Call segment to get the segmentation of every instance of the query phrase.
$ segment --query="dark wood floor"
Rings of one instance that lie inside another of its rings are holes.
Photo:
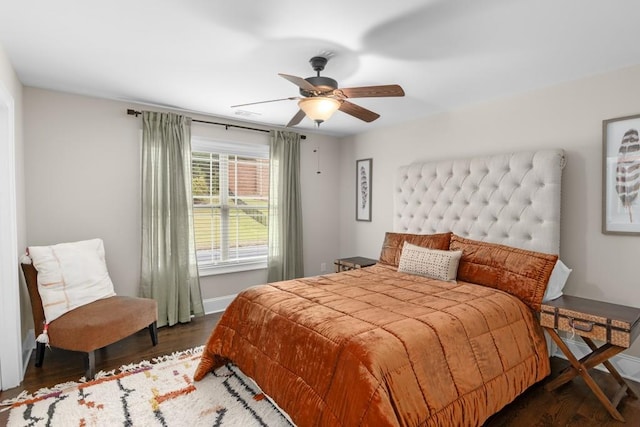
[[[640,426],[640,400],[623,399],[618,408],[627,421],[626,424],[613,420],[582,380],[578,378],[553,392],[546,392],[543,387],[547,380],[533,386],[511,404],[488,420],[484,427],[517,426],[555,427],[560,426],[602,427],[609,426]],[[96,370],[113,370],[125,364],[152,358],[166,354],[204,344],[211,331],[219,319],[218,313],[194,319],[190,324],[159,328],[159,344],[155,347],[151,346],[149,335],[146,330],[101,350],[96,353]],[[23,390],[33,391],[63,382],[76,380],[83,375],[83,362],[80,354],[56,349],[46,351],[43,368],[34,368],[33,354],[24,379],[20,386],[0,393],[0,400],[17,396]],[[592,371],[596,381],[609,396],[613,395],[617,384],[610,376],[599,371]],[[552,378],[569,363],[564,359],[552,358]],[[6,425],[8,412],[1,412],[0,417],[0,425]],[[640,390],[640,385],[636,383],[636,388]]]

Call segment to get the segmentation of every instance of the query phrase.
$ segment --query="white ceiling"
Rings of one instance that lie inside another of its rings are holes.
[[[277,126],[285,125],[298,110],[295,101],[283,101],[233,109],[230,105],[297,96],[298,87],[278,76],[277,72],[307,77],[315,74],[307,61],[313,56],[328,53],[332,56],[323,74],[338,80],[340,87],[376,85],[398,83],[405,89],[406,97],[351,100],[382,115],[377,121],[368,124],[339,111],[318,130],[331,135],[348,135],[484,101],[640,63],[640,1],[636,0],[389,0],[329,0],[310,2],[295,0],[111,0],[99,2],[83,0],[1,0],[0,5],[0,39],[22,83],[29,86],[168,107]],[[298,128],[313,130],[313,123],[305,118]]]

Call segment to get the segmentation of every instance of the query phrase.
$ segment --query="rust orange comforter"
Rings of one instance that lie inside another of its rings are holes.
[[[545,340],[532,311],[516,298],[501,291],[473,284],[443,282],[397,272],[393,267],[377,265],[362,269],[253,287],[241,292],[227,309],[209,339],[195,375],[196,381],[227,361],[231,361],[256,381],[299,426],[418,426],[479,425],[525,390],[550,372]]]

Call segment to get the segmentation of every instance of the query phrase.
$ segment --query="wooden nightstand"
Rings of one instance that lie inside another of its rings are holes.
[[[640,333],[640,309],[565,295],[542,305],[540,322],[567,358],[571,364],[544,387],[549,391],[554,390],[579,375],[583,378],[585,382],[612,416],[617,420],[624,422],[624,418],[616,408],[625,394],[633,398],[638,398],[638,393],[618,372],[608,360],[629,347]],[[621,386],[611,401],[604,393],[589,374],[588,370],[602,363]],[[581,337],[591,350],[589,354],[578,360],[556,331],[572,332]],[[592,340],[604,341],[606,343],[599,348]]]
[[[351,257],[347,258],[342,258],[334,260],[335,272],[346,271],[366,267],[371,266],[377,263],[377,260],[368,258],[360,257]]]

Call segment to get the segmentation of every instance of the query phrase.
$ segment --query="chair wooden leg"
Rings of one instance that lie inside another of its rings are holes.
[[[37,367],[41,367],[43,363],[44,356],[46,345],[43,343],[37,342],[36,351],[35,362],[35,366]]]
[[[85,376],[87,380],[88,381],[93,379],[95,375],[95,353],[96,352],[92,351],[91,352],[85,353],[84,363],[85,367]]]
[[[157,323],[157,321],[154,321],[153,323],[148,326],[153,346],[156,346],[158,342]]]

